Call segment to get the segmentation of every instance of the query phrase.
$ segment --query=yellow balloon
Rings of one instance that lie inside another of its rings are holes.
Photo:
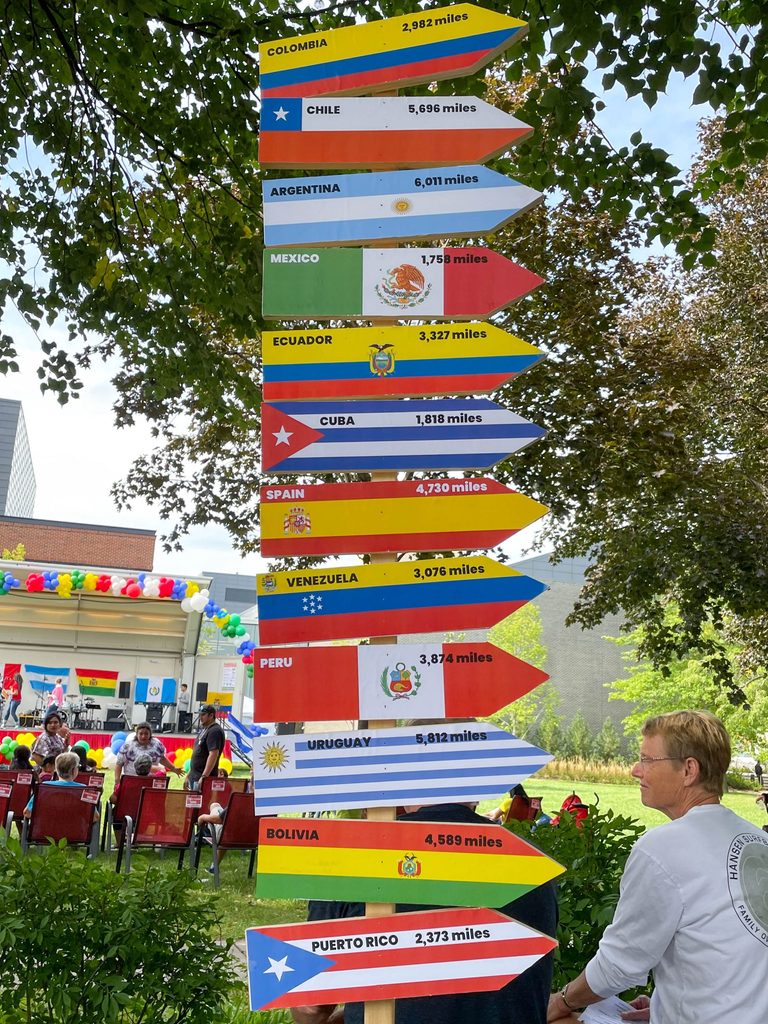
[[[187,581],[186,597],[191,597],[200,590],[200,586],[196,582],[192,581]]]
[[[233,766],[231,760],[225,757],[221,757],[219,761],[219,767],[225,770],[229,774],[231,774]]]

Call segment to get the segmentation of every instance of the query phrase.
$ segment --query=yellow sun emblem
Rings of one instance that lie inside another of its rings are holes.
[[[262,751],[260,757],[262,766],[269,772],[276,772],[281,770],[288,762],[288,757],[287,748],[281,744],[273,742],[265,746]]]
[[[400,197],[392,203],[392,208],[395,213],[402,214],[408,213],[412,210],[413,206],[412,202],[408,198]]]

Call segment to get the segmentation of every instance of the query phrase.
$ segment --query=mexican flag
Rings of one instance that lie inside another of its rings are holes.
[[[99,669],[76,668],[75,670],[81,694],[99,697],[114,697],[119,673],[115,671],[110,671]]]

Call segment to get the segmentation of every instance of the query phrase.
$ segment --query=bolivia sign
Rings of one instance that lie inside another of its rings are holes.
[[[256,575],[260,643],[264,646],[405,633],[489,628],[547,589],[544,584],[483,556],[396,562],[378,565],[289,571]]]
[[[444,238],[475,237],[489,234],[540,202],[542,194],[481,165],[464,165],[456,167],[298,178],[270,179],[263,183],[264,246],[353,245],[370,241],[378,242]]]
[[[260,721],[384,720],[388,719],[457,718],[491,715],[549,679],[545,673],[488,643],[479,643],[258,648],[254,654],[254,718]]]
[[[490,478],[446,479],[272,487],[262,487],[260,494],[261,554],[266,557],[379,552],[491,549],[546,514],[546,507]]]
[[[465,3],[437,10],[419,11],[409,15],[265,43],[259,49],[261,96],[311,96],[376,92],[471,74],[488,64],[507,47],[523,38],[527,30],[526,22]]]
[[[553,756],[506,732],[486,723],[471,722],[337,733],[257,737],[252,745],[255,815],[264,815],[385,806],[403,806],[477,801],[496,798],[542,768]]]
[[[499,990],[557,946],[556,941],[494,910],[474,908],[453,908],[373,918],[348,918],[246,930],[247,967],[251,1010],[285,1007]]]
[[[564,869],[528,843],[498,825],[452,824],[418,821],[374,822],[365,820],[265,818],[260,825],[256,896],[262,898],[309,899],[432,905],[439,906],[502,907],[562,873]]]
[[[367,249],[342,248],[265,250],[263,270],[263,314],[266,319],[316,320],[361,318],[370,320],[415,319],[469,320],[488,317],[539,286],[543,279],[492,250],[478,247],[444,247],[439,248]]]
[[[401,168],[483,163],[528,137],[532,129],[512,116],[482,100],[472,97],[401,97],[339,98],[323,100],[280,97],[263,99],[260,120],[259,161],[263,167],[301,169],[324,168],[372,168],[397,166]]]
[[[541,351],[490,323],[269,331],[262,332],[263,396],[266,401],[348,398],[379,398],[412,396],[478,394],[495,390],[544,358]]]
[[[482,469],[491,467],[545,434],[544,430],[486,399],[457,398],[401,401],[310,402],[262,404],[262,470],[273,473],[322,473],[346,471],[447,470]]]

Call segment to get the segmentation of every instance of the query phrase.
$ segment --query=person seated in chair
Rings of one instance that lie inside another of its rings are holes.
[[[85,788],[83,784],[76,781],[80,766],[79,756],[73,752],[67,752],[57,755],[55,762],[55,768],[58,778],[47,782],[47,785],[53,786]],[[36,797],[32,796],[24,810],[24,817],[30,818]]]
[[[26,745],[20,744],[14,749],[13,759],[10,764],[10,770],[15,771],[31,771],[35,768],[30,759],[30,748]]]
[[[153,766],[152,757],[149,753],[139,753],[136,757],[133,763],[133,774],[140,776],[146,776],[150,775]],[[112,804],[116,804],[117,800],[122,784],[122,778],[116,782],[113,792],[110,796],[109,799]]]

